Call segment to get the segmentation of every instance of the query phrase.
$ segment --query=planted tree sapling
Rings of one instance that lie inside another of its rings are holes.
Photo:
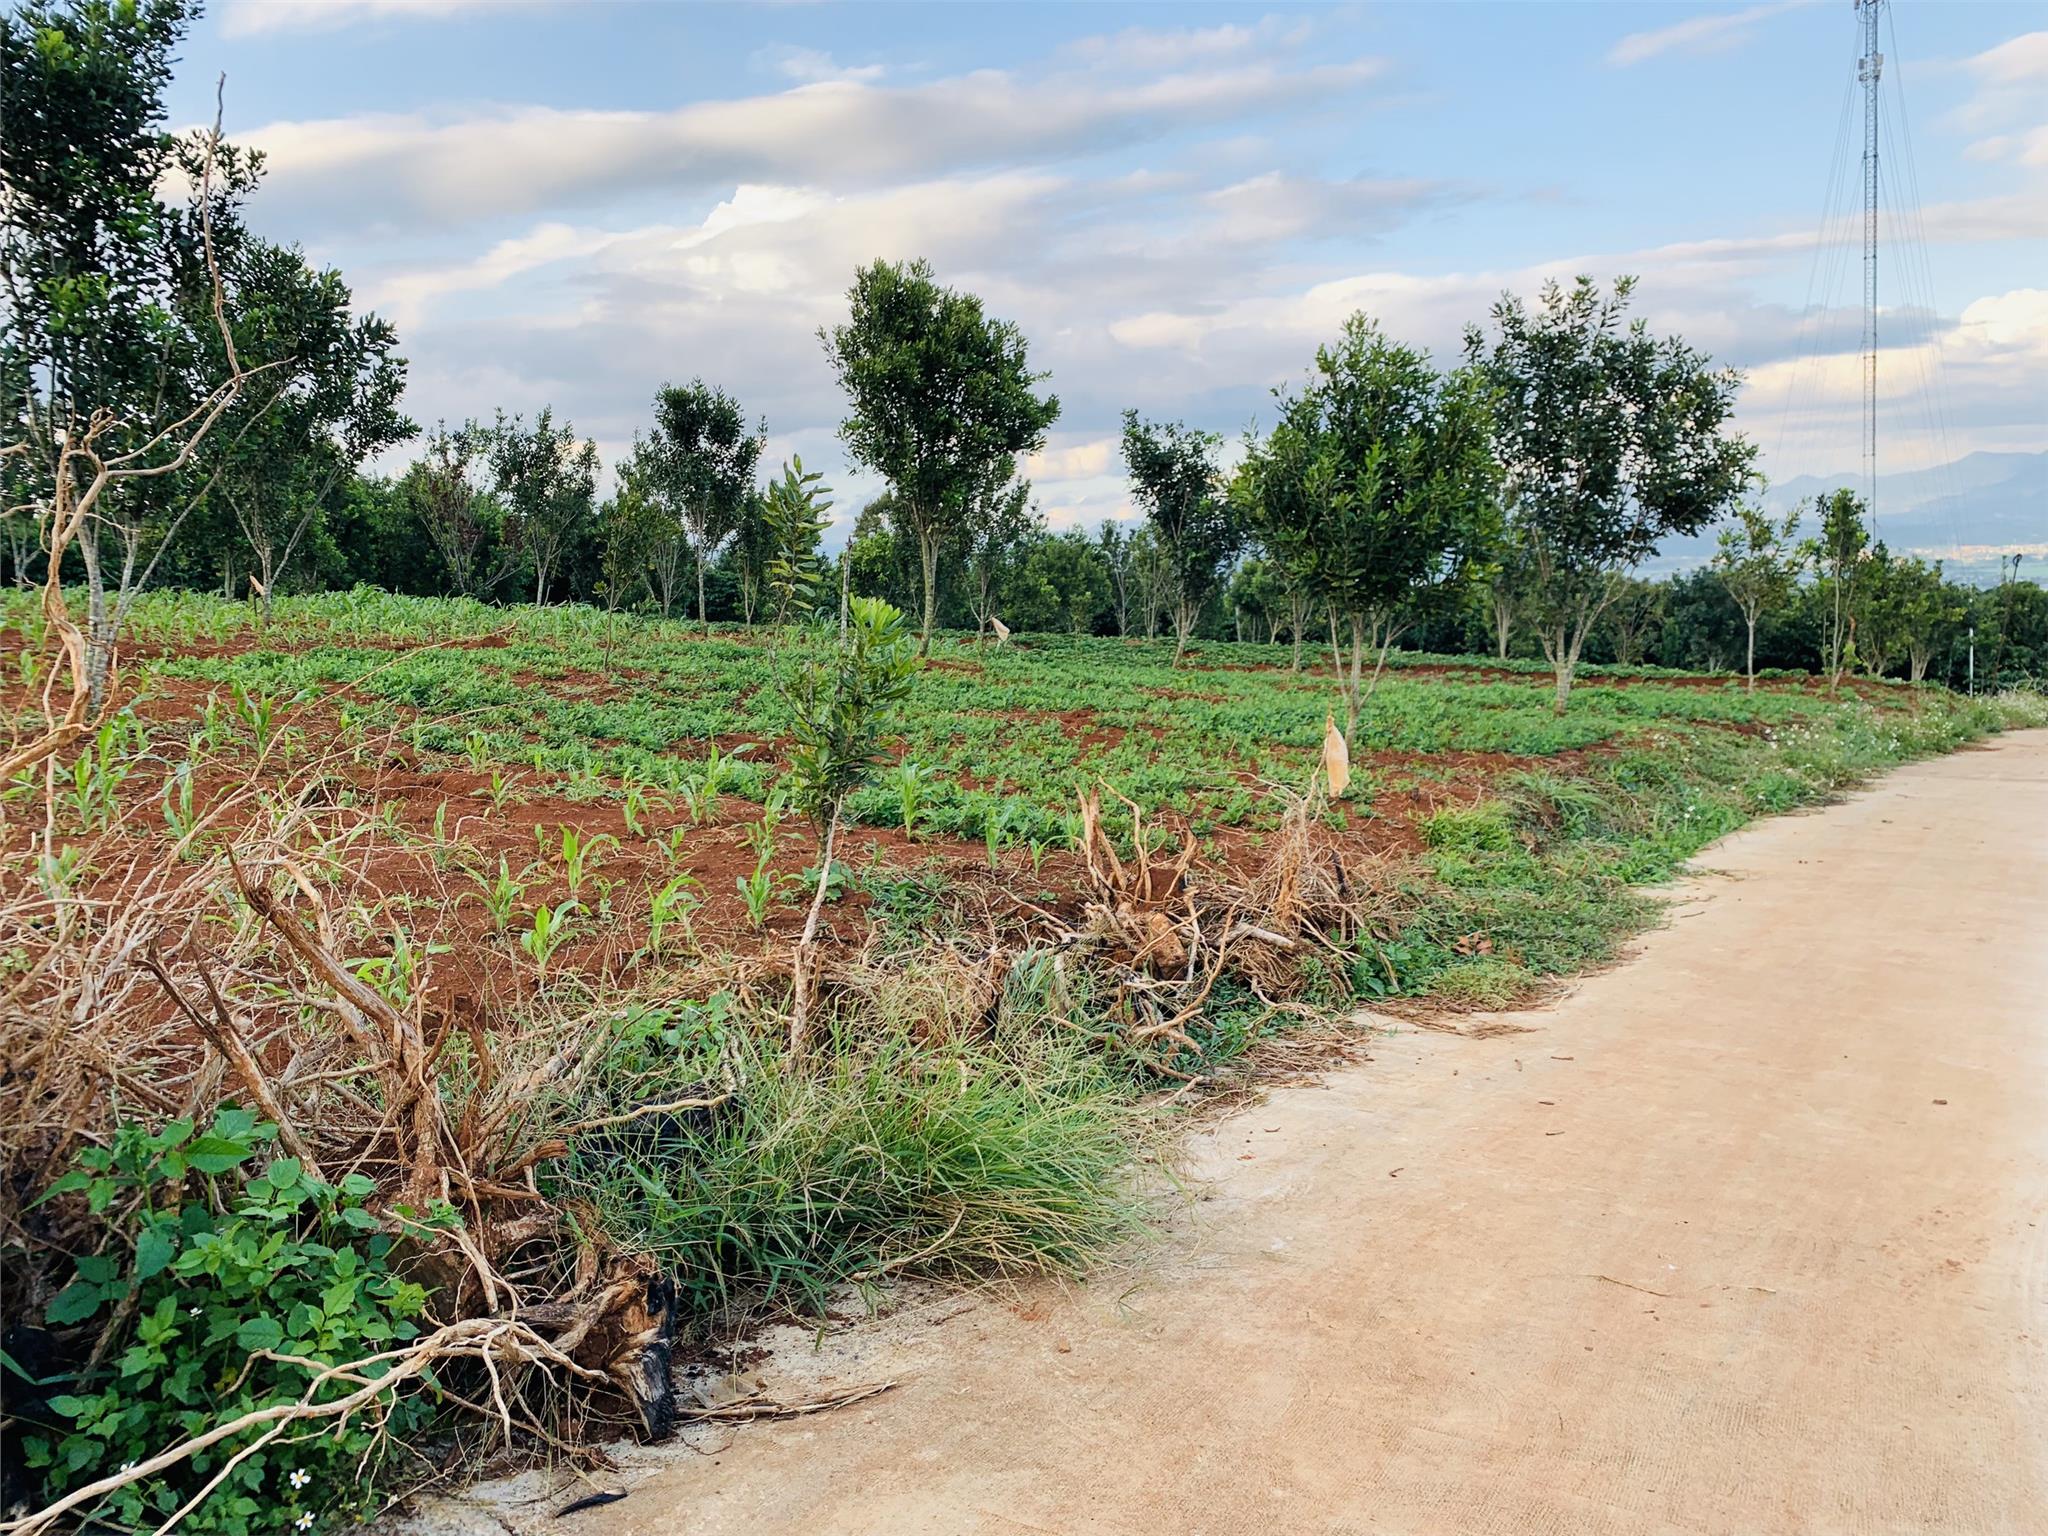
[[[760,513],[765,532],[766,557],[763,572],[776,624],[811,616],[821,599],[821,566],[818,551],[832,504],[819,472],[805,472],[800,458],[793,457],[762,499]]]
[[[491,436],[490,461],[498,493],[505,499],[507,537],[524,551],[535,572],[535,605],[544,604],[549,586],[572,542],[586,531],[594,510],[598,460],[595,442],[578,440],[570,423],[554,424],[551,408],[543,408],[529,430],[518,417],[500,419]]]
[[[1425,353],[1390,341],[1363,315],[1353,315],[1336,344],[1319,349],[1312,378],[1299,394],[1279,393],[1280,419],[1267,442],[1253,447],[1232,489],[1265,544],[1330,613],[1333,653],[1338,651],[1338,625],[1348,627],[1349,657],[1336,656],[1345,698],[1344,742],[1352,744],[1361,704],[1376,686],[1393,643],[1431,599],[1458,594],[1493,541],[1497,482],[1489,444],[1489,399],[1484,378],[1470,367],[1439,375]],[[1363,669],[1368,650],[1375,658],[1369,680]]]
[[[655,395],[655,426],[647,448],[652,487],[694,554],[701,624],[708,631],[706,567],[714,552],[737,530],[764,442],[761,432],[749,429],[737,400],[698,379],[687,385],[666,385]]]
[[[1837,691],[1843,673],[1856,662],[1856,607],[1860,570],[1869,553],[1870,536],[1861,499],[1845,488],[1816,498],[1815,509],[1819,525],[1818,535],[1801,547],[1805,557],[1817,571],[1821,602],[1822,666],[1831,696]]]
[[[919,663],[918,647],[898,609],[879,598],[855,597],[850,600],[846,630],[835,640],[818,633],[811,653],[801,658],[783,690],[792,714],[791,778],[797,803],[810,816],[820,835],[818,880],[794,958],[791,1047],[798,1056],[805,1051],[814,980],[814,954],[822,909],[828,894],[840,821],[847,796],[870,781],[880,761],[880,736],[890,708],[906,698]]]

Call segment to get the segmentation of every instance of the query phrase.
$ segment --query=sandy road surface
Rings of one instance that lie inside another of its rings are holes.
[[[831,1416],[745,1430],[720,1454],[672,1459],[620,1504],[573,1517],[578,1536],[816,1533],[1499,1533],[2048,1533],[2048,732],[1906,769],[1846,806],[1752,828],[1702,861],[1725,872],[1635,959],[1525,1022],[1533,1032],[1479,1040],[1402,1032],[1320,1089],[1288,1090],[1204,1138],[1197,1158],[1215,1183],[1184,1237],[1137,1281],[983,1305],[938,1324],[886,1325],[833,1351],[825,1375],[904,1377],[893,1394]]]

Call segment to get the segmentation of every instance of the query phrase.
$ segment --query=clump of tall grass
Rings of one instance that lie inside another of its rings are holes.
[[[716,1073],[708,1109],[652,1127],[627,1146],[585,1141],[556,1174],[559,1197],[587,1202],[610,1237],[652,1252],[677,1279],[686,1312],[706,1320],[781,1305],[817,1308],[838,1285],[906,1273],[952,1277],[1082,1272],[1135,1230],[1144,1204],[1130,1173],[1144,1118],[1128,1089],[1082,1040],[1039,1031],[1009,1030],[995,1038],[935,1044],[892,1022],[860,1035],[844,1019],[826,1050],[793,1060],[770,1031],[736,1026],[719,1041],[714,1058],[682,1050],[631,1078],[630,1098],[687,1097],[700,1072]]]

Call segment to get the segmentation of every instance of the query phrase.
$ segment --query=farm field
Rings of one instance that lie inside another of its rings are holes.
[[[645,976],[685,952],[775,955],[800,921],[817,839],[780,789],[789,744],[774,633],[622,619],[579,608],[514,610],[360,593],[288,600],[261,630],[245,607],[186,595],[146,602],[137,613],[128,710],[103,729],[63,801],[78,833],[168,834],[205,816],[210,794],[266,774],[337,786],[385,837],[375,892],[444,992],[531,993],[533,913],[565,913],[547,964],[559,975]],[[1528,664],[1398,654],[1363,711],[1350,791],[1317,811],[1321,840],[1372,865],[1385,890],[1322,1001],[1394,995],[1494,1006],[1604,958],[1651,910],[1630,888],[1663,877],[1700,847],[1752,816],[1810,804],[1890,762],[1952,745],[1997,723],[2000,708],[1935,691],[1862,683],[1829,700],[1809,678],[1771,680],[1747,694],[1738,679],[1593,667],[1565,717],[1550,712],[1547,674]],[[1167,643],[1034,635],[1006,649],[943,642],[893,725],[877,781],[857,792],[829,931],[844,946],[912,932],[972,888],[1020,924],[1077,911],[1078,797],[1094,788],[1191,831],[1203,863],[1243,878],[1258,866],[1317,764],[1334,688],[1313,650],[1294,674],[1286,647],[1211,642],[1177,671]]]

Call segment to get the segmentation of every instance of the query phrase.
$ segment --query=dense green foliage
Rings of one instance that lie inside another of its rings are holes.
[[[79,1192],[119,1236],[120,1248],[78,1258],[76,1279],[49,1304],[47,1321],[59,1327],[80,1324],[111,1308],[133,1313],[133,1334],[105,1371],[47,1399],[47,1426],[26,1435],[25,1454],[51,1493],[62,1493],[241,1416],[303,1399],[326,1404],[350,1395],[360,1383],[343,1377],[315,1384],[320,1368],[367,1359],[413,1338],[427,1299],[422,1287],[393,1273],[393,1240],[362,1206],[373,1181],[351,1172],[337,1189],[312,1177],[295,1159],[272,1155],[259,1173],[244,1166],[269,1152],[276,1129],[244,1111],[225,1107],[202,1133],[186,1120],[156,1128],[123,1123],[107,1148],[89,1147],[44,1198]],[[183,1521],[183,1528],[227,1536],[314,1528],[376,1508],[375,1466],[391,1448],[379,1429],[402,1431],[421,1420],[422,1401],[392,1393],[324,1432],[311,1428],[257,1449],[258,1426],[210,1445],[156,1479],[117,1488],[94,1515],[130,1530],[162,1523],[219,1477],[221,1485]]]

